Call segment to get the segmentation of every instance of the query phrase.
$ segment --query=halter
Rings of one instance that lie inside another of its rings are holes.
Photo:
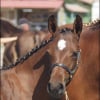
[[[53,70],[53,68],[58,67],[60,67],[64,69],[69,75],[69,76],[68,80],[65,81],[69,81],[68,82],[67,86],[69,84],[73,77],[73,76],[76,72],[78,68],[80,56],[80,51],[77,51],[77,60],[76,65],[74,65],[72,69],[68,69],[70,68],[64,64],[61,63],[57,63],[53,64],[52,63],[51,70]]]

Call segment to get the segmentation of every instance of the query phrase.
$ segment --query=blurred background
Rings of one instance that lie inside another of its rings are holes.
[[[47,28],[47,24],[48,16],[52,14],[55,14],[57,17],[57,21],[59,26],[68,23],[72,23],[74,19],[76,14],[78,14],[82,16],[84,24],[85,23],[90,22],[92,20],[99,18],[99,0],[1,0],[1,17],[8,19],[10,21],[16,25],[18,25],[18,22],[20,18],[25,17],[30,21],[31,26],[33,30],[38,30],[42,28]]]
[[[48,17],[52,14],[56,15],[58,26],[66,24],[73,23],[76,14],[79,14],[82,18],[84,23],[87,23],[97,19],[100,18],[99,13],[99,9],[100,5],[99,0],[1,0],[0,21],[0,37],[2,40],[0,44],[0,66],[7,65],[8,65],[15,62],[16,60],[24,55],[37,45],[38,45],[42,42],[40,41],[44,40],[44,39],[48,32]],[[13,38],[9,38],[12,37],[14,37]],[[17,36],[17,39],[14,39],[16,38]]]

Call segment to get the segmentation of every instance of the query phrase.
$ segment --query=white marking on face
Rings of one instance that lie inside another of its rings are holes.
[[[64,39],[60,39],[62,40],[59,40],[57,46],[59,50],[64,50],[62,49],[66,48],[66,41]]]

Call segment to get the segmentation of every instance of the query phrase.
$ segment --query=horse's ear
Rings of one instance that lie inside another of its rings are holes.
[[[52,16],[49,16],[48,21],[48,29],[50,33],[52,33],[53,36],[55,32],[56,32],[57,28],[57,23],[56,19],[54,15],[50,15]]]
[[[75,19],[73,27],[74,33],[76,33],[78,36],[79,38],[82,31],[83,26],[82,19],[79,15],[76,15],[76,19]]]

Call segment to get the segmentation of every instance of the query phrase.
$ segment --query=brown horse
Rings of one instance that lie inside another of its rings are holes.
[[[89,24],[84,26],[83,32],[81,33],[81,35],[79,33],[78,36],[81,36],[80,39],[79,39],[80,41],[76,42],[72,40],[70,41],[70,45],[74,45],[73,48],[71,50],[69,45],[66,47],[67,50],[66,51],[64,51],[64,56],[63,53],[61,55],[58,52],[57,57],[54,58],[58,58],[57,61],[56,61],[57,63],[53,65],[53,69],[52,68],[51,76],[47,88],[48,88],[48,91],[50,95],[56,98],[58,97],[58,98],[61,97],[65,93],[66,90],[68,93],[69,100],[99,100],[99,90],[100,90],[100,70],[99,69],[100,68],[100,63],[99,63],[99,60],[100,58],[99,43],[100,42],[99,39],[100,39],[100,20],[88,24]],[[73,75],[73,72],[76,72],[72,70],[71,72],[71,69],[74,69],[71,66],[76,66],[76,68],[79,66],[77,64],[74,64],[71,62],[71,58],[76,58],[77,57],[77,54],[74,53],[74,56],[71,55],[73,52],[77,51],[78,49],[81,49],[82,52],[81,52],[81,61],[80,61],[80,66],[71,83],[68,85],[69,82],[70,82],[70,79],[72,78]],[[65,28],[69,27],[68,28],[71,28],[72,29],[72,25],[65,25],[65,26],[60,27],[61,30],[63,27],[64,31],[66,31]],[[67,70],[67,72],[69,73],[69,80],[67,79],[67,82],[68,82],[66,85],[66,78],[67,77],[66,74],[63,69]],[[79,26],[77,25],[76,29],[77,29],[83,25],[79,24]],[[76,51],[74,48],[77,47]],[[76,45],[79,44],[79,47]],[[68,85],[68,88],[65,86]],[[65,53],[65,52],[68,52],[68,53]],[[55,62],[55,60],[54,59],[53,60]],[[65,62],[64,62],[64,59],[65,59]],[[61,62],[60,64],[58,62]],[[63,61],[62,63],[61,60]],[[79,23],[81,23],[81,21]],[[56,51],[55,53],[57,53]],[[76,31],[77,34],[77,31]],[[54,54],[55,57],[55,54]],[[76,55],[76,57],[75,56]]]
[[[1,80],[0,84],[1,92],[1,100],[7,100],[11,99],[16,100],[40,100],[40,98],[44,100],[66,100],[66,98],[64,86],[70,82],[70,77],[71,79],[73,75],[77,68],[78,53],[77,52],[79,49],[78,43],[79,39],[79,35],[82,29],[82,21],[80,17],[78,15],[75,20],[73,30],[68,28],[64,29],[61,29],[57,27],[57,23],[54,16],[50,16],[48,22],[49,20],[49,24],[48,25],[50,33],[52,33],[53,34],[47,37],[48,38],[52,36],[54,36],[48,41],[44,42],[38,47],[34,49],[27,54],[23,57],[19,59],[16,63],[6,68],[10,69],[5,71],[1,70]],[[54,84],[56,85],[49,83],[53,80],[49,81],[50,77],[49,76],[51,72],[51,77],[53,77],[57,79],[57,83],[59,78],[60,79],[59,84]],[[73,70],[71,70],[67,67],[64,65],[66,65],[70,66],[70,68],[73,67]],[[66,64],[66,59],[68,60],[69,56],[70,58],[69,63],[68,63]],[[50,96],[47,92],[47,84],[48,86],[48,91],[50,94]],[[56,78],[56,74],[60,76],[58,76]],[[64,82],[64,84],[60,84],[62,82]],[[52,41],[52,42],[49,41],[53,40]],[[53,88],[51,87],[52,85],[53,87]],[[57,70],[57,74],[56,72]]]
[[[2,19],[0,19],[0,23],[1,27],[0,28],[1,28],[0,33],[0,37],[10,37],[17,36],[18,38],[18,40],[16,42],[6,43],[5,46],[4,61],[5,65],[8,65],[14,62],[15,62],[16,59],[24,55],[28,52],[33,48],[35,43],[34,38],[34,34],[32,32],[28,32],[21,30],[23,29],[19,29],[19,28],[14,26],[14,25],[7,21]],[[16,57],[14,57],[13,51],[15,51],[16,55]],[[27,39],[27,43],[26,41]]]
[[[33,32],[35,36],[34,40],[35,42],[35,47],[36,45],[40,45],[40,44],[46,37],[49,33],[48,30],[38,30],[40,31],[35,31]]]
[[[51,46],[53,47],[49,50],[52,57],[52,64],[53,64],[52,66],[50,78],[49,82],[47,86],[48,92],[52,97],[61,99],[64,95],[65,97],[66,90],[66,86],[68,85],[76,71],[78,67],[79,54],[80,54],[79,48],[79,44],[80,34],[82,30],[82,21],[81,17],[77,15],[73,25],[73,29],[72,29],[65,27],[67,28],[60,27],[57,31],[57,28],[53,26],[56,26],[55,21],[55,19],[53,19],[49,22],[50,26],[49,24],[49,29],[51,33],[57,32],[57,33],[59,34],[63,33],[62,34],[59,39],[58,37],[56,40],[56,47],[55,44]],[[60,30],[62,32],[60,33],[58,33]]]
[[[100,98],[100,47],[99,49],[100,43],[99,45],[100,41],[100,20],[99,20],[95,22],[93,22],[83,29],[83,31],[80,38],[81,57],[81,59],[80,63],[79,68],[72,81],[69,85],[67,91],[68,91],[68,95],[70,100],[99,100]]]

